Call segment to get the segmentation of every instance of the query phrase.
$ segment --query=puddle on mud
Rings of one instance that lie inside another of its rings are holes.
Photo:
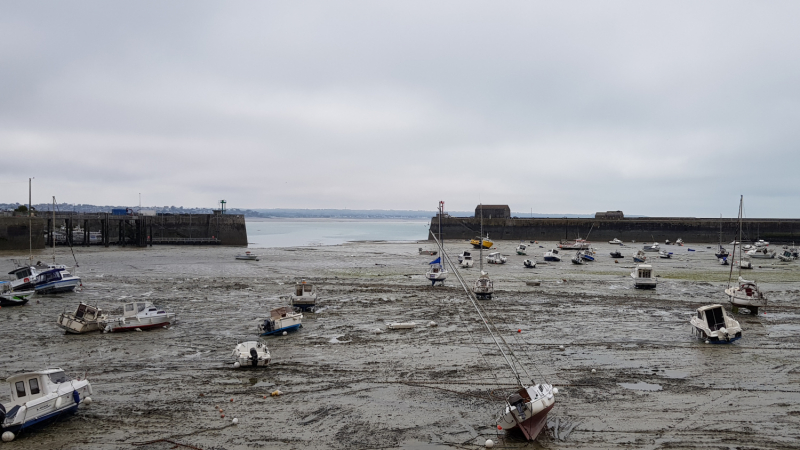
[[[644,382],[640,382],[636,383],[616,383],[620,386],[624,388],[633,390],[654,391],[658,391],[662,390],[662,386],[657,384],[653,384]]]

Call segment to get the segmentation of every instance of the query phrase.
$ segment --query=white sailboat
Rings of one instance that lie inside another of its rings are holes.
[[[442,262],[441,256],[429,264],[429,269],[426,273],[426,278],[431,282],[433,287],[438,282],[443,284],[448,275],[448,271]],[[440,200],[438,209],[439,225],[439,239],[437,239],[440,256],[443,250],[443,247],[441,239],[441,218],[443,214],[444,202]],[[437,236],[433,236],[435,240]]]
[[[481,237],[480,240],[479,252],[480,276],[475,282],[472,289],[473,294],[479,299],[487,299],[491,300],[493,293],[493,281],[489,278],[488,273],[483,270],[483,265],[482,250],[484,246]],[[483,222],[482,209],[482,203],[480,207],[481,215],[481,236],[483,236],[483,231],[482,226]]]
[[[731,284],[733,267],[732,265],[730,270],[728,286],[725,290],[725,294],[729,297],[733,313],[738,313],[739,307],[747,308],[752,315],[757,315],[760,307],[766,307],[767,300],[755,281],[750,281],[746,280],[741,277],[741,270],[746,262],[742,260],[742,248],[739,244],[738,265],[739,270],[738,279],[738,286]],[[736,255],[737,244],[741,243],[742,233],[743,199],[741,195],[739,210],[739,235],[738,242],[734,242],[733,254]],[[748,260],[746,264],[750,264]]]

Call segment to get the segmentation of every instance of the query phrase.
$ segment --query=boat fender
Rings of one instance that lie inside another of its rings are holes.
[[[80,404],[81,400],[79,392],[77,390],[73,390],[72,396],[74,401],[76,404]]]
[[[494,447],[494,443],[493,440],[489,439],[487,439],[485,443],[485,448],[492,448]]]
[[[235,362],[233,366],[235,367],[233,368],[238,368],[242,365],[238,362],[239,361]]]
[[[62,398],[60,397],[58,397],[55,402],[55,408],[57,409],[61,408],[62,404]]]
[[[92,399],[91,397],[85,397],[83,403],[87,405],[87,406],[91,404],[93,400]]]
[[[8,431],[7,431],[2,434],[2,441],[5,442],[10,442],[14,440],[15,436],[12,432]]]

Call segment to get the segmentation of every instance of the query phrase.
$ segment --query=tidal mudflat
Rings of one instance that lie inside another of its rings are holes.
[[[34,299],[27,306],[0,309],[0,379],[21,371],[59,366],[94,383],[94,403],[67,420],[0,446],[18,449],[171,449],[178,444],[205,449],[399,448],[408,449],[473,448],[490,438],[509,448],[631,449],[654,448],[797,448],[800,444],[800,262],[760,261],[744,277],[759,280],[771,304],[759,316],[738,315],[745,337],[732,345],[709,345],[693,338],[688,321],[697,306],[724,303],[729,267],[719,265],[707,245],[670,246],[674,259],[652,259],[660,283],[655,291],[635,291],[631,278],[633,246],[622,247],[626,259],[612,260],[610,245],[597,245],[597,261],[583,266],[571,265],[567,251],[563,263],[541,263],[541,254],[555,243],[532,244],[528,257],[514,255],[515,242],[500,242],[497,249],[510,257],[506,265],[484,267],[495,281],[495,299],[485,302],[494,320],[502,323],[536,381],[547,381],[560,389],[547,431],[533,444],[498,435],[494,418],[515,383],[452,275],[444,287],[431,287],[423,276],[431,257],[418,255],[418,247],[436,248],[428,243],[359,242],[333,246],[256,249],[261,261],[235,261],[238,248],[160,247],[145,249],[76,249],[84,284],[81,292]],[[166,329],[116,334],[65,335],[54,323],[59,313],[86,300],[114,315],[126,301],[145,299],[178,314],[178,323]],[[230,353],[237,341],[257,339],[257,326],[273,307],[284,305],[295,281],[302,279],[318,284],[320,310],[307,314],[300,332],[264,339],[272,354],[272,363],[264,369],[233,369]],[[386,330],[387,322],[412,320],[421,326],[407,330]],[[465,241],[447,241],[446,247],[452,256],[470,248]],[[522,260],[534,256],[540,263],[534,270],[522,267]],[[28,257],[5,252],[0,257],[9,271],[12,258]],[[477,267],[461,271],[468,281],[479,276]],[[47,251],[33,257],[45,260]]]

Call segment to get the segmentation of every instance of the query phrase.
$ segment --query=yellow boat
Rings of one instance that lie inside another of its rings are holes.
[[[472,245],[476,248],[480,248],[481,243],[481,239],[480,237],[476,237],[471,240],[470,243]],[[493,244],[493,242],[486,237],[483,240],[483,244],[484,248],[491,248]]]

